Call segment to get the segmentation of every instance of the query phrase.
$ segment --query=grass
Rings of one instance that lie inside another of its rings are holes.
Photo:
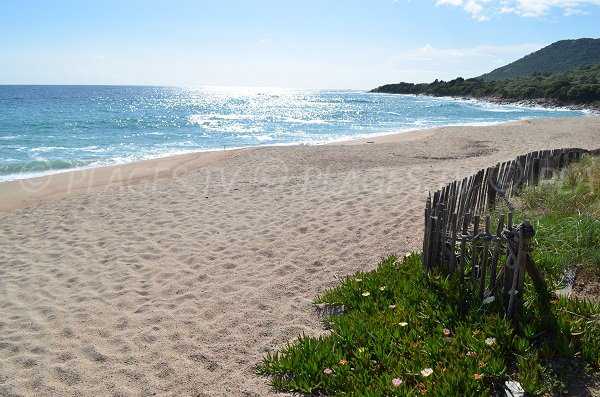
[[[534,257],[544,268],[546,274],[554,279],[568,267],[580,265],[588,266],[600,273],[600,157],[585,156],[580,163],[574,164],[566,169],[556,178],[537,186],[526,189],[520,194],[518,202],[519,207],[518,218],[535,217],[536,237],[533,242]]]
[[[558,357],[585,363],[587,371],[598,372],[600,365],[600,306],[594,303],[555,297],[539,306],[539,297],[532,288],[526,288],[520,322],[505,320],[500,299],[487,303],[480,299],[470,285],[460,288],[458,276],[444,277],[440,274],[422,272],[420,253],[400,259],[394,256],[383,259],[376,270],[347,277],[340,286],[326,292],[315,302],[343,305],[347,313],[329,318],[330,334],[319,338],[302,336],[282,350],[267,355],[256,369],[257,374],[270,376],[271,385],[280,391],[292,391],[317,395],[381,396],[427,395],[434,396],[486,396],[499,391],[507,379],[516,379],[531,396],[561,389],[561,374],[553,369],[552,364]],[[520,198],[518,217],[536,219],[535,260],[544,273],[556,278],[568,265],[581,264],[598,268],[599,224],[598,218],[600,165],[597,159],[586,159],[565,172],[556,181],[524,191]]]

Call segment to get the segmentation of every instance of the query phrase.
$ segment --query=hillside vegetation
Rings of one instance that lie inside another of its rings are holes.
[[[598,109],[600,108],[600,63],[572,71],[547,75],[537,75],[533,77],[510,80],[485,81],[478,78],[467,79],[459,78],[447,82],[436,80],[430,84],[424,83],[419,84],[407,83],[402,83],[383,85],[371,91],[377,93],[410,94],[420,94],[434,96],[444,96],[467,97],[504,100],[509,102],[543,98],[548,105],[584,105]]]
[[[565,72],[589,65],[600,63],[600,39],[583,38],[575,40],[564,40],[556,42],[548,46],[530,54],[516,61],[477,77],[485,81],[515,79],[527,77],[531,77],[537,74],[548,74]]]

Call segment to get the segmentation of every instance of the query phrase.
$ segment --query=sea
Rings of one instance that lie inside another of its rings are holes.
[[[586,111],[493,104],[479,101],[404,95],[379,94],[350,90],[313,90],[270,88],[203,87],[199,88],[122,86],[0,86],[0,182],[32,177],[78,169],[120,164],[184,153],[273,145],[315,145],[413,130],[452,125],[486,125],[523,119],[584,116]]]

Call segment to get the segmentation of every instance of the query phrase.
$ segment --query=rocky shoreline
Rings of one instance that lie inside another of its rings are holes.
[[[557,108],[573,110],[585,110],[593,112],[595,114],[600,114],[600,102],[597,102],[585,104],[566,104],[554,99],[540,98],[536,98],[520,100],[515,100],[497,97],[484,97],[478,98],[472,97],[462,98],[463,99],[481,100],[497,104],[506,104],[531,107],[541,107],[555,109]]]
[[[555,99],[545,98],[534,98],[517,100],[513,99],[489,96],[490,97],[459,96],[431,95],[419,93],[398,93],[380,90],[381,86],[379,88],[368,91],[370,93],[381,93],[401,95],[427,96],[434,97],[449,98],[470,101],[482,101],[502,105],[513,105],[529,107],[541,107],[551,109],[584,110],[588,111],[595,115],[600,115],[600,101],[596,101],[591,103],[576,104],[572,103],[565,103]]]

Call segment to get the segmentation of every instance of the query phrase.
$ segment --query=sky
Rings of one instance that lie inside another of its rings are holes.
[[[421,82],[475,77],[511,62],[558,40],[600,36],[600,0],[240,0],[1,0],[0,5],[0,84],[81,84],[280,87],[336,89],[369,89],[384,84],[402,81]]]

